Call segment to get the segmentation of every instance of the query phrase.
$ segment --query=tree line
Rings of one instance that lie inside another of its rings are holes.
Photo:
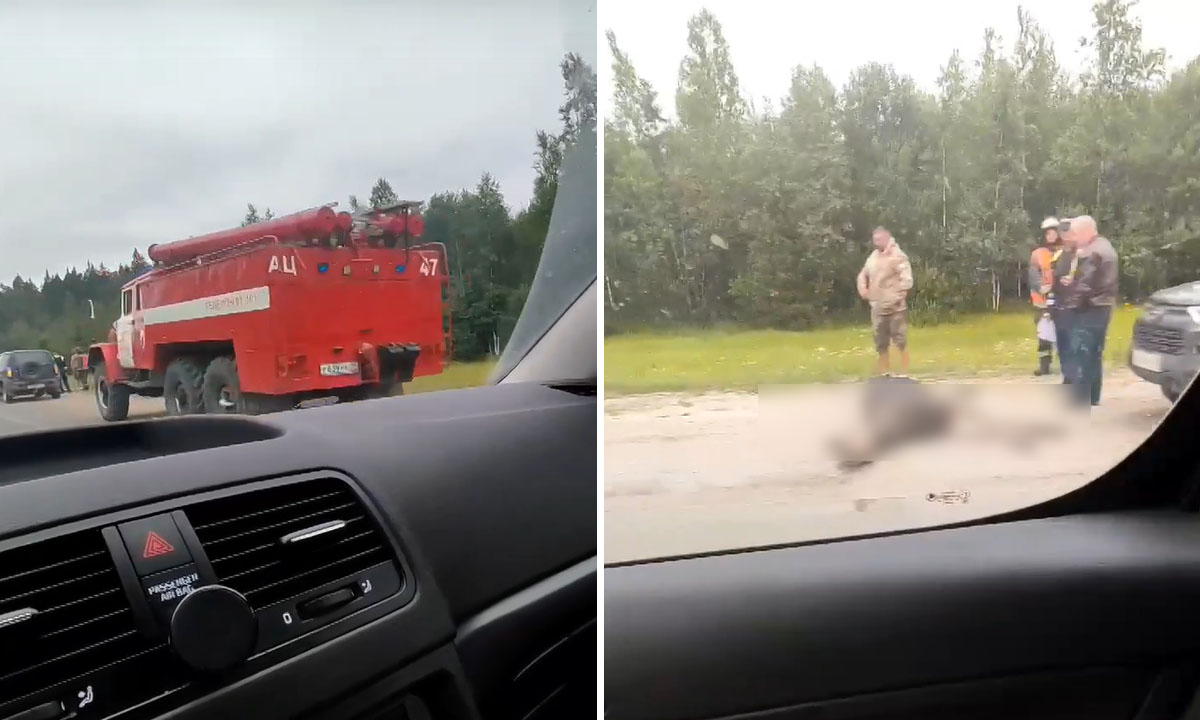
[[[1126,300],[1136,300],[1161,287],[1200,278],[1200,57],[1168,77],[1164,50],[1145,47],[1133,0],[1101,0],[1093,5],[1085,69],[1073,76],[1059,64],[1054,45],[1027,10],[1019,9],[1012,43],[988,28],[980,56],[969,60],[955,50],[941,69],[936,92],[925,90],[889,64],[869,63],[854,70],[839,89],[819,66],[797,66],[783,101],[754,103],[744,95],[722,27],[712,12],[702,11],[687,22],[688,52],[679,65],[674,118],[666,120],[656,93],[609,31],[614,85],[612,112],[605,119],[605,253],[606,331],[661,325],[739,324],[801,329],[862,313],[854,283],[875,226],[887,226],[912,260],[915,283],[910,305],[915,320],[936,321],[1028,300],[1025,270],[1044,216],[1091,214],[1121,255],[1121,290]]]
[[[562,158],[584,127],[596,123],[596,77],[593,69],[576,54],[570,53],[559,63],[564,86],[564,100],[559,110],[561,125],[556,131],[539,131],[535,133],[533,197],[527,206],[514,212],[504,200],[499,183],[486,171],[474,188],[434,194],[423,208],[425,227],[423,242],[442,242],[447,248],[451,275],[450,304],[454,360],[469,361],[499,354],[515,325],[537,267],[555,200],[558,172]],[[88,262],[82,271],[72,268],[64,274],[45,274],[41,284],[17,276],[10,285],[0,284],[0,351],[19,348],[44,348],[66,355],[72,348],[104,340],[119,311],[119,287],[151,267],[142,253],[135,249],[130,260],[114,269]],[[394,204],[398,199],[386,178],[378,178],[369,195],[369,206],[378,208]],[[276,217],[270,209],[249,204],[240,224],[244,226]],[[357,195],[348,196],[351,211],[361,209]]]

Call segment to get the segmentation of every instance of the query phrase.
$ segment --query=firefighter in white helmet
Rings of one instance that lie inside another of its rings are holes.
[[[1054,267],[1062,252],[1062,240],[1059,230],[1059,219],[1049,216],[1041,224],[1041,243],[1031,254],[1029,269],[1030,294],[1034,312],[1038,365],[1033,375],[1042,376],[1050,374],[1053,355],[1057,339],[1055,320],[1054,292],[1055,276]],[[1060,345],[1059,350],[1061,368],[1063,349]]]

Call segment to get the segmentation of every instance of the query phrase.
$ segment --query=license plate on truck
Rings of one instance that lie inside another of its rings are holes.
[[[341,363],[320,364],[320,374],[323,376],[338,376],[355,375],[360,373],[360,367],[358,362],[345,362]]]
[[[1133,348],[1132,353],[1131,362],[1135,366],[1151,372],[1161,372],[1163,367],[1163,359],[1161,354]]]

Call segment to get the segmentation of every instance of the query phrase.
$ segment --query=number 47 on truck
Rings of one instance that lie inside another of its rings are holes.
[[[450,327],[445,305],[448,279],[445,247],[439,243],[419,243],[424,227],[417,202],[404,202],[351,216],[328,205],[255,224],[149,247],[152,269],[122,287],[120,316],[114,323],[107,342],[93,345],[87,354],[97,406],[103,419],[116,422],[128,416],[130,395],[163,397],[167,414],[231,413],[256,414],[313,404],[364,399],[400,393],[412,378],[440,373],[450,354]]]

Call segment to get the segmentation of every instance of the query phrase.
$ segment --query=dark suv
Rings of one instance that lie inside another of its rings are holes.
[[[0,390],[4,403],[11,403],[16,396],[31,395],[38,397],[46,394],[55,399],[60,397],[62,388],[57,365],[51,353],[44,350],[17,350],[0,353]]]
[[[1151,296],[1140,318],[1135,322],[1129,363],[1133,372],[1143,379],[1159,385],[1164,395],[1174,403],[1200,369],[1200,282],[1192,282],[1158,291]]]

